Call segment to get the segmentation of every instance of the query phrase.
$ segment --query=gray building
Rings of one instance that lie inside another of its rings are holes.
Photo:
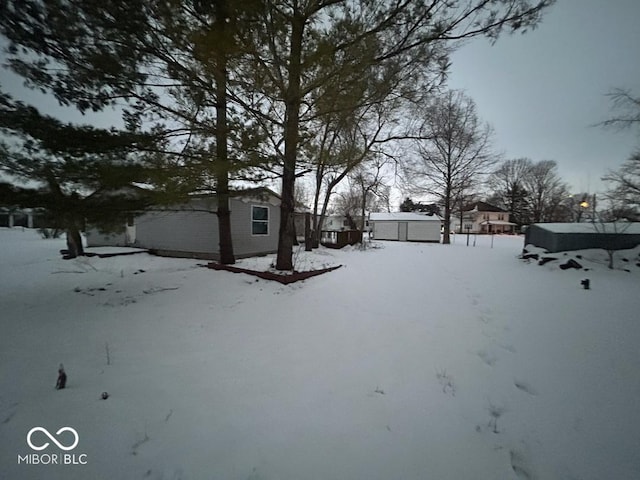
[[[533,224],[528,227],[525,234],[525,247],[530,244],[545,249],[551,253],[556,252],[589,249],[600,249],[615,250],[630,249],[640,244],[640,223],[621,222],[609,223],[599,223],[543,223]]]
[[[219,256],[218,222],[216,211],[217,206],[215,194],[194,196],[187,204],[149,209],[132,217],[123,232],[114,234],[104,234],[95,229],[88,230],[86,234],[87,246],[129,246],[148,249],[160,255],[218,260]],[[280,220],[280,197],[265,187],[234,192],[230,200],[232,238],[235,255],[239,258],[277,252],[278,231]]]
[[[441,226],[441,219],[436,215],[429,215],[410,212],[382,213],[375,213],[369,214],[369,222],[372,229],[373,237],[377,240],[414,241],[418,242],[440,242]]]

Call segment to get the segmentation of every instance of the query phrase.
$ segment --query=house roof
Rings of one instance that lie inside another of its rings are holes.
[[[595,233],[640,234],[640,222],[590,223],[536,223],[535,226],[555,233]]]
[[[482,201],[479,201],[467,206],[464,210],[465,212],[469,211],[488,212],[505,212],[507,211],[501,208]]]
[[[275,197],[281,199],[280,195],[272,190],[266,187],[255,187],[253,188],[248,188],[244,189],[232,190],[230,193],[231,196],[255,196],[270,195]]]
[[[369,221],[436,221],[440,222],[442,220],[436,215],[427,215],[411,212],[394,212],[390,213],[380,212],[374,213],[369,213]]]
[[[236,189],[230,188],[228,194],[232,197],[255,197],[272,196],[280,199],[281,196],[269,188],[260,186],[261,187],[243,188]],[[189,194],[190,198],[216,197],[217,194],[215,190],[207,190],[205,191],[200,191]]]

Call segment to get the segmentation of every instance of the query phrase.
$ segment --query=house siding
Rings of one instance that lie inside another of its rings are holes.
[[[394,240],[405,241],[428,242],[440,242],[440,226],[441,224],[439,220],[429,221],[394,221],[374,220],[373,224],[374,239],[379,240]],[[401,234],[401,225],[406,225],[406,235]]]
[[[144,212],[135,218],[135,242],[128,245],[151,250],[160,255],[209,259],[218,260],[219,253],[218,219],[216,213],[217,205],[214,197],[193,199],[189,204]],[[280,210],[274,199],[266,200],[255,198],[238,198],[230,198],[232,240],[235,256],[239,258],[269,253],[277,251]],[[251,205],[269,207],[268,235],[252,235]],[[102,235],[92,229],[87,234],[87,246],[127,246],[125,235]]]
[[[438,242],[440,241],[440,221],[436,222],[408,222],[408,241]]]
[[[95,247],[106,246],[128,246],[126,235],[125,233],[102,233],[94,229],[89,229],[85,234],[87,245]]]
[[[375,240],[398,240],[399,231],[398,222],[396,221],[375,221],[373,229],[374,235]]]
[[[216,214],[212,213],[195,211],[162,211],[146,213],[136,219],[137,235],[135,246],[154,250],[187,252],[197,254],[210,254],[219,252],[218,245],[219,241]]]
[[[278,237],[278,232],[280,221],[280,207],[270,203],[257,201],[250,199],[232,199],[231,206],[232,238],[236,255],[241,256],[250,256],[276,252],[277,251]],[[268,235],[252,235],[252,205],[264,207],[268,207],[269,211],[269,222]]]

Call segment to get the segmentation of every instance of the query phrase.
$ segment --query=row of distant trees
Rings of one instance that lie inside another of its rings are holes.
[[[126,0],[81,1],[77,0],[7,0],[0,3],[0,31],[6,42],[6,64],[31,88],[54,96],[60,104],[84,112],[120,111],[123,124],[110,130],[63,122],[5,93],[0,95],[0,127],[6,140],[0,146],[0,170],[25,184],[0,186],[0,202],[43,207],[54,213],[75,251],[81,252],[78,230],[83,218],[107,227],[121,223],[127,212],[152,204],[182,201],[194,192],[216,192],[221,262],[235,262],[230,227],[229,192],[239,182],[277,181],[282,199],[276,269],[291,269],[294,232],[295,187],[301,175],[311,176],[315,232],[319,230],[331,196],[346,178],[359,187],[359,194],[348,201],[362,205],[367,195],[385,196],[380,174],[385,161],[396,157],[396,142],[429,135],[428,122],[412,121],[437,103],[449,64],[449,54],[462,40],[485,35],[495,40],[501,33],[523,31],[536,25],[552,0],[471,0],[457,3],[446,0],[373,2],[368,0]],[[142,188],[135,193],[126,187],[133,183]]]
[[[472,202],[482,199],[507,211],[511,220],[519,226],[537,222],[562,222],[636,220],[640,219],[640,151],[636,151],[618,170],[608,172],[603,178],[610,187],[598,200],[595,195],[588,192],[572,192],[559,175],[557,162],[553,160],[534,161],[527,158],[503,160],[492,150],[492,129],[480,121],[473,101],[461,92],[448,92],[429,105],[422,116],[423,122],[411,156],[401,165],[406,189],[417,196],[434,198],[445,225],[444,243],[448,243],[452,211],[464,210]],[[618,90],[611,94],[618,115],[602,124],[619,128],[637,128],[640,124],[640,98],[634,97],[628,92]],[[425,206],[405,200],[400,209],[417,210]]]

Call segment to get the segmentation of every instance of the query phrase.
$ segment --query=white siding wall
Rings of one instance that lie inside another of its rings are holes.
[[[376,221],[374,224],[374,238],[377,240],[398,240],[398,221]]]
[[[85,233],[87,247],[114,246],[126,246],[128,245],[125,233],[101,233],[96,229],[88,229]]]
[[[408,222],[408,241],[423,241],[440,242],[440,221],[424,221],[422,222]]]
[[[407,223],[407,241],[417,241],[440,242],[440,221],[375,221],[373,229],[375,239],[380,240],[399,240],[399,223]]]
[[[186,211],[159,211],[146,213],[135,219],[137,239],[135,245],[144,248],[180,252],[205,253],[215,253],[219,251],[218,240],[217,216],[212,212]]]
[[[132,246],[163,251],[168,254],[200,255],[204,258],[215,258],[219,252],[218,219],[215,213],[217,206],[214,198],[194,199],[190,204],[166,209],[147,212],[135,218],[135,241]],[[232,235],[234,254],[239,257],[275,252],[277,248],[280,217],[280,207],[271,203],[258,199],[232,198],[230,202]],[[252,235],[252,205],[267,207],[269,211],[269,226],[267,235]],[[87,234],[87,245],[92,246],[115,245],[122,246],[127,245],[124,233],[119,235],[102,235],[91,229]]]
[[[253,201],[246,199],[231,199],[231,210],[232,236],[235,255],[252,255],[268,253],[277,251],[278,237],[278,233],[280,221],[280,207],[267,202],[257,201]],[[269,222],[268,235],[252,235],[252,205],[268,207],[269,211]]]

